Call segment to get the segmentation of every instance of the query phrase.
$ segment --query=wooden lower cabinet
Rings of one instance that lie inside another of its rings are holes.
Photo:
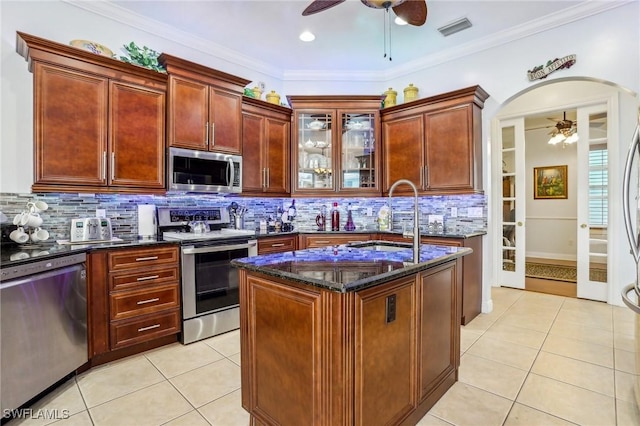
[[[288,235],[286,236],[281,236],[261,237],[258,241],[258,255],[268,254],[273,253],[278,253],[290,251],[293,251],[297,249],[297,235]]]
[[[346,244],[354,242],[367,241],[371,239],[371,234],[349,234],[345,232],[345,233],[333,235],[334,234],[299,234],[299,249],[304,249]]]
[[[460,357],[457,260],[454,260],[416,274],[356,292],[340,293],[290,282],[240,269],[241,321],[242,405],[251,415],[251,425],[415,425],[456,380]],[[394,299],[395,315],[388,316],[390,299]]]
[[[88,266],[89,284],[88,298],[89,308],[89,356],[93,363],[97,364],[145,350],[157,344],[165,344],[171,336],[175,342],[181,329],[180,299],[179,248],[175,245],[164,245],[157,247],[142,247],[95,251],[89,254]]]

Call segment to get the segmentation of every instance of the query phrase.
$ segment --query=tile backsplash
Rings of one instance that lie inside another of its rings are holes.
[[[227,207],[233,201],[248,208],[245,217],[245,229],[255,229],[261,220],[275,215],[291,205],[293,198],[265,198],[211,195],[204,194],[168,195],[164,196],[142,195],[55,193],[29,194],[0,193],[0,210],[10,222],[15,215],[25,210],[29,201],[40,200],[46,202],[50,207],[40,215],[44,220],[42,227],[50,232],[52,239],[68,239],[71,218],[96,216],[96,209],[104,209],[111,220],[114,237],[137,236],[137,204],[153,204],[159,207]],[[486,196],[482,195],[456,195],[452,196],[427,196],[419,198],[421,229],[425,231],[429,215],[443,215],[445,231],[453,233],[486,230],[487,224]],[[324,204],[329,214],[333,202],[338,202],[342,231],[347,219],[347,207],[351,203],[353,219],[357,230],[378,230],[377,213],[382,206],[389,203],[388,197],[349,198],[295,198],[297,214],[293,223],[297,232],[313,231],[317,229],[315,219]],[[393,230],[400,230],[404,227],[411,228],[413,219],[413,197],[393,197],[391,201],[393,212]],[[452,206],[457,212],[457,217],[452,216]]]

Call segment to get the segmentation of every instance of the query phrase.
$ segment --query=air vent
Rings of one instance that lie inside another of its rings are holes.
[[[445,37],[463,30],[471,27],[472,25],[470,21],[466,18],[462,18],[439,28],[438,27],[438,31]]]

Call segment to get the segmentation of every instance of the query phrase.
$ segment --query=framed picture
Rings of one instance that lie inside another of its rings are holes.
[[[534,199],[567,199],[567,188],[568,184],[567,179],[567,165],[560,165],[556,166],[534,167]]]

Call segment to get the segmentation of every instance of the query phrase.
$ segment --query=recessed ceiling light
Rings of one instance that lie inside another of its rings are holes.
[[[300,40],[307,42],[313,41],[315,39],[315,35],[309,31],[304,31],[299,35]]]
[[[399,17],[397,15],[396,18],[394,20],[395,24],[402,26],[407,25],[408,23]]]

